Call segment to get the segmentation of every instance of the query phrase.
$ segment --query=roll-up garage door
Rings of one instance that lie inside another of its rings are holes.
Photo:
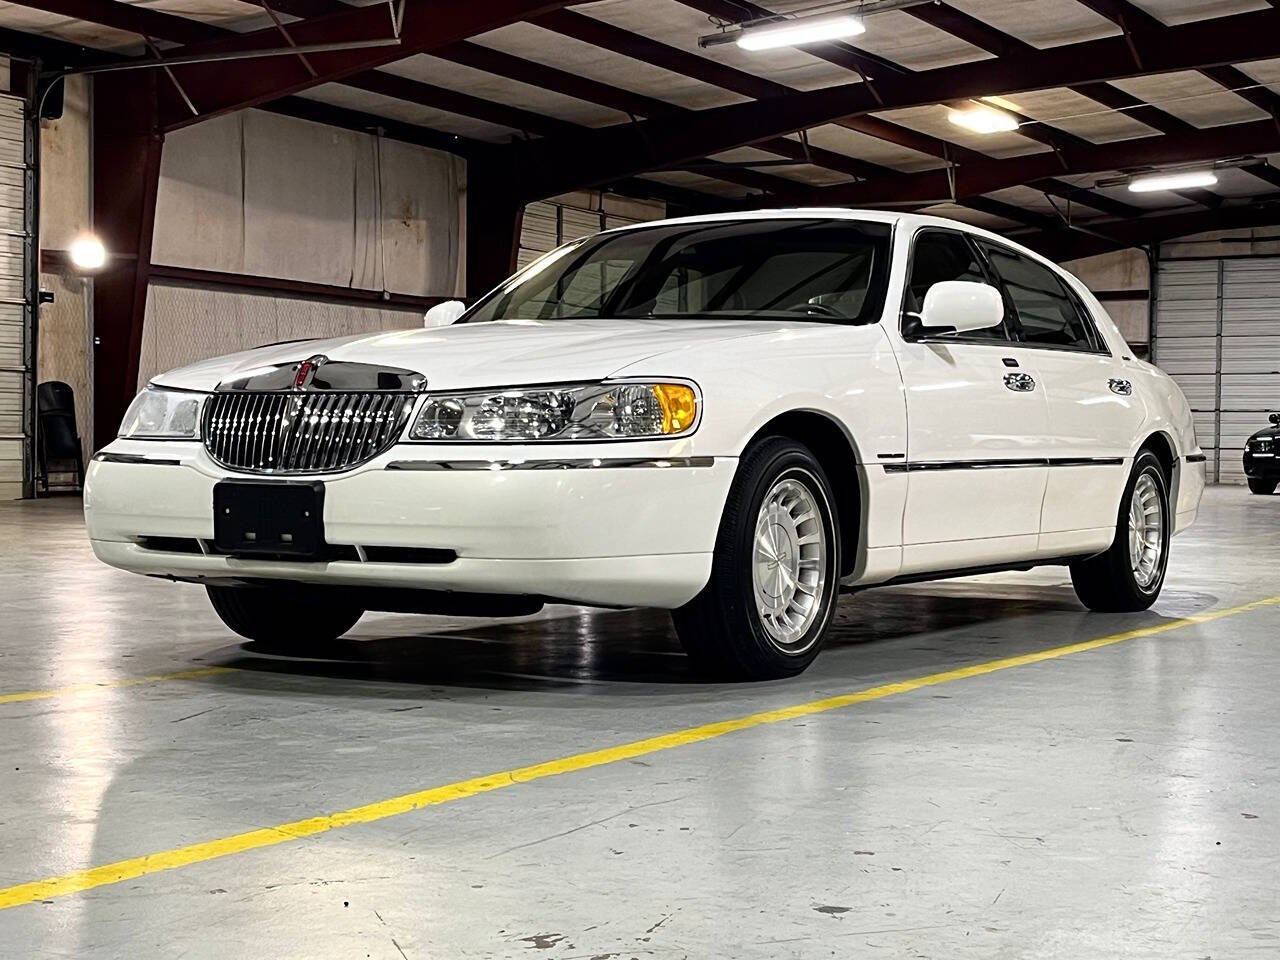
[[[1250,435],[1267,424],[1268,412],[1280,409],[1280,257],[1164,261],[1159,267],[1155,338],[1155,361],[1179,382],[1194,412],[1199,441],[1209,456],[1210,477],[1224,483],[1243,483],[1241,459],[1244,443]]]
[[[1155,362],[1175,379],[1185,394],[1194,416],[1197,438],[1208,457],[1208,472],[1211,479],[1217,476],[1217,382],[1221,264],[1218,260],[1159,263],[1157,282],[1157,298],[1153,336],[1153,354]]]
[[[1280,256],[1224,260],[1223,279],[1220,422],[1221,481],[1243,484],[1242,454],[1247,437],[1268,424],[1268,412],[1280,410]]]
[[[28,437],[31,353],[30,331],[30,306],[27,301],[26,272],[28,173],[26,138],[25,103],[20,99],[0,94],[0,500],[22,497],[26,471],[24,459],[29,450]]]
[[[528,204],[524,210],[516,268],[522,268],[561,244],[605,230],[663,217],[665,213],[665,205],[655,202],[629,201],[629,205],[637,216],[625,216],[603,210],[577,206],[572,203],[552,200]],[[578,195],[590,200],[591,195],[585,195]]]

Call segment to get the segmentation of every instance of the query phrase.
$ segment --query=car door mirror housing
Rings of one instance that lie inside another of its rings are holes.
[[[465,304],[457,300],[448,300],[432,306],[425,314],[423,324],[425,328],[435,328],[449,326],[458,320],[466,310]]]
[[[1000,291],[987,284],[969,281],[943,281],[934,284],[928,291],[919,318],[924,333],[964,333],[1000,327],[1004,321],[1005,307]]]
[[[1280,426],[1280,413],[1274,413],[1270,415],[1269,420],[1273,425]]]

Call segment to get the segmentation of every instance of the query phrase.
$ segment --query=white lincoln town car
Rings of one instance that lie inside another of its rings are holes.
[[[670,608],[681,644],[702,669],[725,676],[771,678],[799,673],[818,655],[842,590],[1050,564],[1067,565],[1080,601],[1094,611],[1142,611],[1163,587],[1171,537],[1193,523],[1206,481],[1187,401],[1167,374],[1135,358],[1098,300],[1074,276],[1002,237],[947,220],[895,213],[800,209],[678,219],[607,231],[553,250],[464,311],[456,302],[432,309],[424,329],[267,346],[158,375],[128,409],[117,439],[93,457],[84,497],[88,532],[98,558],[131,572],[205,585],[216,612],[238,634],[303,650],[347,632],[366,610],[493,616],[530,614],[546,602]]]

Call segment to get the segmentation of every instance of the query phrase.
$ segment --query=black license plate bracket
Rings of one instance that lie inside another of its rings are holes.
[[[264,557],[273,556],[294,559],[320,559],[326,546],[323,521],[324,485],[320,482],[276,482],[227,480],[215,484],[213,494],[214,526],[214,544],[218,552],[234,556]]]

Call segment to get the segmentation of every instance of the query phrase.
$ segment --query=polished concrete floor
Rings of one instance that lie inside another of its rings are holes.
[[[9,958],[707,958],[1227,958],[1280,956],[1280,605],[722,736],[283,843],[0,910],[0,957]],[[834,641],[810,672],[792,681],[750,685],[703,685],[690,677],[664,614],[556,609],[518,624],[367,615],[349,639],[302,661],[240,643],[218,623],[199,588],[137,578],[95,563],[73,500],[0,505],[0,902],[4,888],[685,728],[1109,635],[1280,594],[1280,499],[1210,489],[1198,527],[1176,541],[1165,595],[1152,613],[1134,616],[1086,615],[1060,569],[865,593],[844,599]],[[213,665],[232,670],[150,680]]]

